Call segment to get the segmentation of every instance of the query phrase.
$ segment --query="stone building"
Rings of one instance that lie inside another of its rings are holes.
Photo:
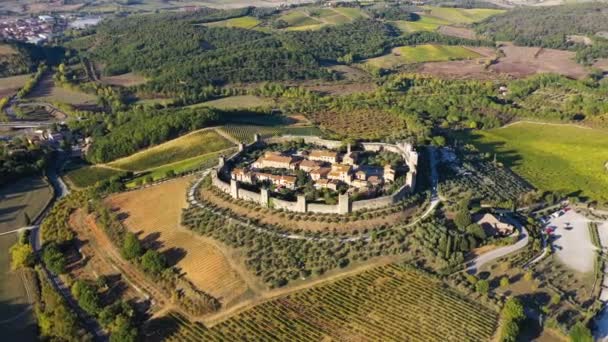
[[[338,153],[334,151],[326,150],[313,150],[309,153],[308,158],[309,160],[327,162],[332,164],[337,162],[338,160]]]

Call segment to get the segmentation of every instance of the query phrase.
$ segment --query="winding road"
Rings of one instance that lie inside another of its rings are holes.
[[[51,210],[57,200],[66,196],[71,192],[58,174],[65,160],[65,156],[63,151],[57,151],[57,156],[54,160],[54,165],[48,169],[47,176],[48,180],[51,184],[54,190],[54,200],[36,220],[31,228],[30,241],[36,254],[40,252],[41,244],[40,231],[39,227],[41,223]],[[84,325],[87,330],[92,333],[96,341],[100,341],[104,342],[108,340],[108,336],[104,332],[98,322],[83,311],[74,299],[68,286],[57,276],[53,274],[45,267],[42,267],[55,290],[62,295],[67,302],[73,312],[76,313],[79,319]]]

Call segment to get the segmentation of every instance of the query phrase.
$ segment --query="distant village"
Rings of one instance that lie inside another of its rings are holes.
[[[42,44],[50,40],[57,35],[62,34],[67,28],[82,29],[95,25],[101,21],[102,17],[81,17],[61,15],[55,16],[45,15],[41,15],[36,17],[27,18],[5,19],[0,22],[0,39],[24,42],[35,44]]]

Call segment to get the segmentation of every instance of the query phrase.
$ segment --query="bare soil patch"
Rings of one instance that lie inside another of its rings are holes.
[[[0,97],[6,97],[14,95],[21,87],[23,87],[30,77],[30,74],[14,76],[9,77],[0,78]]]
[[[78,279],[85,279],[93,281],[102,276],[109,280],[108,288],[104,294],[112,298],[120,298],[124,300],[145,300],[145,295],[137,290],[134,286],[125,281],[122,275],[114,265],[107,252],[108,246],[102,244],[103,241],[98,240],[91,227],[92,218],[87,215],[84,211],[79,209],[70,216],[70,227],[76,232],[78,239],[78,250],[83,257],[83,261],[79,267],[71,269],[71,274]]]
[[[577,64],[574,59],[576,53],[569,51],[565,51],[532,47],[521,47],[510,44],[505,44],[500,49],[504,52],[505,56],[500,58],[496,64],[490,66],[490,70],[500,73],[505,73],[517,78],[524,77],[539,73],[557,73],[569,77],[579,79],[585,77],[588,73],[584,66]]]
[[[166,254],[170,262],[180,268],[186,273],[186,277],[199,289],[217,298],[225,305],[235,300],[247,291],[248,287],[241,276],[233,269],[228,259],[219,248],[182,227],[180,223],[182,209],[187,208],[186,195],[187,189],[193,178],[185,177],[158,185],[134,191],[117,194],[109,197],[106,201],[111,207],[119,211],[125,225],[139,236],[147,246],[157,248]]]
[[[113,76],[102,76],[101,81],[106,84],[125,87],[134,86],[146,83],[147,81],[145,77],[130,72],[125,74]]]
[[[438,30],[439,33],[449,36],[451,36],[468,39],[475,39],[476,35],[475,31],[469,28],[453,26],[440,26]]]
[[[301,85],[305,88],[309,90],[321,93],[325,95],[347,95],[355,93],[370,92],[376,89],[376,84],[372,82],[367,83],[358,83],[330,84],[308,85]]]
[[[399,223],[403,223],[415,213],[416,209],[411,208],[395,213],[389,213],[372,218],[347,222],[341,219],[330,222],[326,222],[307,220],[295,220],[289,218],[289,213],[280,213],[264,212],[258,207],[249,208],[239,204],[231,202],[217,195],[214,190],[204,187],[200,189],[201,198],[219,207],[226,208],[230,210],[239,216],[250,219],[254,219],[263,224],[279,226],[283,228],[291,230],[316,231],[323,231],[352,232],[355,230],[361,231],[366,229],[370,229],[384,225],[389,226]]]

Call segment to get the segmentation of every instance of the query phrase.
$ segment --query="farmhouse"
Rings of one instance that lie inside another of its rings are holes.
[[[514,231],[514,226],[508,223],[502,221],[494,215],[489,213],[477,217],[475,221],[486,233],[486,234],[494,236],[495,235],[506,236],[512,234]]]

